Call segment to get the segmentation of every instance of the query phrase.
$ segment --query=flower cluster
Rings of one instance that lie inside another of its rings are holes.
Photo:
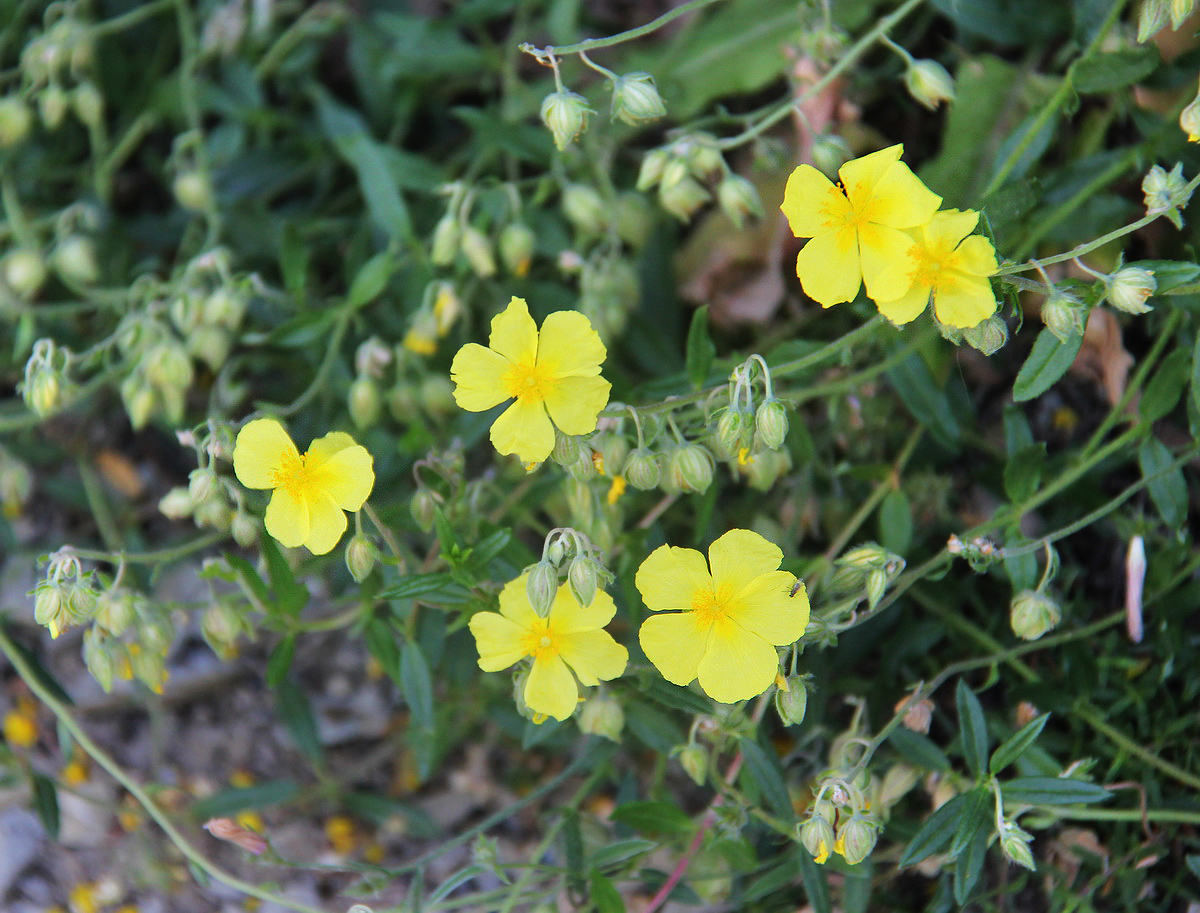
[[[997,306],[988,278],[998,267],[993,246],[985,237],[971,234],[978,222],[977,211],[938,210],[942,199],[928,189],[900,158],[903,146],[895,145],[843,164],[836,185],[810,164],[799,165],[788,179],[781,208],[795,237],[809,239],[797,257],[796,271],[806,294],[825,307],[855,299],[862,287],[888,320],[901,325],[915,319],[931,300],[937,320],[950,328],[965,329],[975,327],[995,313]]]

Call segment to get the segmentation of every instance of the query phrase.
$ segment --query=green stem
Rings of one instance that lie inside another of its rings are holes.
[[[214,879],[235,890],[256,898],[302,913],[324,913],[319,909],[293,901],[235,877],[212,862],[192,846],[139,783],[134,780],[102,749],[95,743],[54,694],[43,684],[43,680],[33,672],[23,655],[15,646],[4,630],[0,627],[0,649],[29,689],[52,711],[58,723],[91,758],[114,778],[143,808],[190,863]]]
[[[1044,808],[1039,813],[1066,820],[1093,821],[1117,821],[1140,822],[1144,820],[1163,823],[1171,823],[1200,824],[1200,812],[1175,809],[1149,809],[1145,813],[1137,809],[1080,809]]]
[[[712,4],[718,0],[691,0],[671,10],[647,24],[605,38],[589,39],[574,44],[556,47],[548,46],[543,49],[539,49],[528,43],[521,44],[519,50],[537,57],[548,56],[556,56],[589,51],[616,45],[648,35],[679,17]]]
[[[176,0],[154,0],[136,7],[125,13],[97,23],[90,27],[93,37],[110,35],[132,27],[148,19],[165,12],[171,8]]]
[[[82,456],[77,459],[77,466],[84,488],[86,498],[90,509],[106,547],[115,554],[120,554],[123,549],[123,542],[120,530],[115,520],[99,479],[93,467]]]
[[[128,553],[118,550],[109,552],[85,549],[72,549],[73,554],[82,559],[116,564],[122,562],[129,564],[156,564],[170,562],[205,549],[226,539],[226,534],[214,532],[209,533],[177,546],[153,551]]]
[[[182,108],[190,129],[196,135],[195,152],[195,163],[197,172],[204,180],[208,186],[212,188],[212,171],[202,125],[199,100],[199,91],[195,73],[199,56],[196,23],[188,0],[174,0],[178,24],[181,59],[178,78]],[[221,218],[219,208],[214,202],[204,214],[208,225],[204,248],[211,248],[220,236]]]
[[[139,114],[120,139],[107,155],[97,166],[95,176],[96,194],[105,200],[110,200],[113,180],[116,173],[134,152],[145,138],[158,123],[158,115],[154,112],[146,111]]]

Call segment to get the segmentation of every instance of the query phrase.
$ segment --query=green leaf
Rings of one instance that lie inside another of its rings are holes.
[[[745,764],[743,769],[756,783],[761,793],[773,809],[775,814],[786,822],[790,822],[794,816],[793,806],[781,773],[777,759],[772,759],[764,749],[754,741],[748,738],[741,738],[739,743]]]
[[[22,645],[10,637],[11,649],[25,662],[32,673],[34,678],[58,700],[68,706],[73,706],[74,702],[71,697],[35,655]],[[0,622],[7,631],[8,625],[4,623],[4,619],[0,617]]]
[[[870,907],[872,892],[874,868],[874,860],[869,857],[856,865],[846,869],[844,876],[842,905],[843,913],[865,913]]]
[[[669,683],[656,674],[640,684],[639,690],[645,696],[667,707],[693,714],[711,714],[713,709],[712,703],[692,690]]]
[[[994,803],[991,789],[981,786],[966,792],[967,803],[947,852],[950,858],[956,858],[974,838],[975,834],[990,822]]]
[[[693,315],[686,340],[686,368],[689,379],[694,389],[700,390],[704,385],[716,351],[708,331],[708,309],[707,305],[697,309]]]
[[[355,309],[375,299],[384,289],[389,279],[395,271],[395,259],[391,251],[384,251],[370,258],[358,271],[351,285],[347,300],[347,307]]]
[[[1200,414],[1200,333],[1198,333],[1193,349],[1191,375],[1191,394],[1193,407],[1196,412]]]
[[[267,663],[265,678],[269,687],[277,687],[286,677],[293,661],[296,644],[296,635],[288,635],[281,640],[272,651]]]
[[[1188,492],[1186,480],[1179,465],[1172,467],[1173,457],[1168,448],[1155,438],[1150,438],[1140,446],[1138,458],[1143,477],[1148,480],[1147,490],[1164,523],[1172,530],[1179,529],[1187,515],[1188,507]]]
[[[954,875],[954,896],[960,906],[965,905],[978,883],[984,864],[990,829],[983,827],[975,831],[972,838],[961,855],[956,860]]]
[[[993,753],[989,762],[989,772],[994,775],[998,774],[1020,758],[1023,753],[1034,743],[1042,731],[1051,714],[1044,713],[1025,725],[996,749]]]
[[[796,877],[796,852],[802,855],[807,853],[801,847],[798,851],[786,853],[781,862],[761,873],[750,877],[741,898],[744,904],[748,904],[772,894],[780,890],[793,888]]]
[[[400,578],[391,586],[380,593],[380,598],[388,600],[398,600],[411,599],[442,604],[460,604],[470,600],[470,593],[447,572],[407,575]]]
[[[307,588],[296,581],[294,573],[271,536],[265,533],[260,538],[261,550],[267,565],[268,574],[274,597],[267,605],[269,611],[275,611],[285,616],[296,617],[308,602],[309,596]]]
[[[47,834],[51,840],[57,840],[60,827],[60,812],[57,796],[57,790],[55,782],[50,778],[38,772],[30,772],[34,808]]]
[[[293,680],[285,679],[275,687],[277,713],[299,751],[315,764],[320,762],[323,756],[323,750],[319,739],[315,718],[309,701],[303,690]]]
[[[961,435],[961,429],[951,410],[950,401],[919,355],[913,354],[888,372],[888,377],[906,409],[943,444],[952,447]]]
[[[422,729],[433,729],[435,722],[434,717],[432,680],[428,665],[418,644],[409,641],[402,647],[400,662],[400,678],[402,691],[416,724]]]
[[[807,851],[801,851],[797,855],[804,889],[814,913],[832,913],[833,909],[824,867],[816,863],[813,857],[809,855]]]
[[[964,679],[960,678],[956,693],[956,699],[964,758],[976,781],[982,777],[988,753],[988,738],[984,714],[977,697],[966,684]]]
[[[968,799],[966,794],[958,794],[935,811],[909,842],[899,862],[901,868],[915,865],[932,855],[942,850],[952,839],[967,808]]]
[[[281,779],[263,782],[246,787],[226,789],[193,803],[189,811],[192,817],[197,820],[206,820],[213,817],[229,817],[247,809],[259,809],[288,802],[299,793],[299,785],[293,781]]]
[[[693,829],[693,824],[690,818],[673,803],[654,801],[635,801],[622,804],[612,811],[611,820],[645,834],[662,834],[666,835],[690,833]]]
[[[951,761],[941,749],[930,738],[899,725],[890,735],[888,741],[904,758],[922,769],[946,772],[951,770]]]
[[[1020,370],[1013,386],[1013,399],[1017,402],[1024,402],[1038,397],[1056,383],[1071,366],[1082,344],[1082,334],[1063,344],[1047,329],[1043,329],[1036,339],[1028,358]]]
[[[270,601],[269,589],[255,568],[245,559],[240,556],[225,552],[224,558],[229,565],[253,593],[262,605],[268,605]]]
[[[1185,857],[1185,859],[1189,869],[1196,878],[1200,879],[1200,855],[1189,855]]]
[[[674,746],[684,742],[685,734],[673,718],[643,701],[631,701],[626,707],[626,726],[632,735],[648,747],[666,756]]]
[[[597,871],[592,871],[589,880],[589,896],[596,909],[596,913],[625,913],[626,909],[623,899],[611,880]]]
[[[1054,806],[1081,803],[1092,803],[1109,799],[1112,794],[1101,786],[1073,779],[1053,777],[1026,777],[1012,780],[1002,785],[1002,792],[1005,803]]]
[[[584,848],[578,813],[574,808],[567,807],[562,811],[563,825],[561,830],[564,862],[566,871],[567,888],[571,894],[580,895],[586,890],[587,880],[583,870],[584,858]]]
[[[1007,498],[1014,504],[1020,504],[1036,492],[1040,483],[1047,453],[1045,443],[1040,442],[1022,450],[1008,459],[1004,471],[1004,488]]]
[[[887,494],[880,506],[878,519],[881,544],[892,553],[906,555],[911,544],[913,525],[911,505],[907,496],[902,489],[896,489]]]
[[[434,890],[430,893],[425,902],[429,907],[433,907],[437,902],[447,897],[456,889],[478,877],[487,874],[490,870],[479,864],[471,864],[453,873]]]
[[[601,846],[590,856],[589,865],[593,868],[599,870],[624,862],[635,857],[649,852],[658,846],[658,842],[632,838]]]
[[[1173,351],[1164,358],[1158,369],[1147,384],[1138,406],[1138,411],[1145,420],[1154,422],[1168,415],[1175,408],[1188,382],[1193,354],[1181,348]]]
[[[1033,446],[1035,442],[1030,425],[1021,408],[1012,404],[1006,404],[1003,418],[1005,438],[1005,453],[1011,458],[1021,451]]]
[[[1161,61],[1161,56],[1155,47],[1137,47],[1096,54],[1088,59],[1079,61],[1070,70],[1071,81],[1075,90],[1083,94],[1108,93],[1138,83],[1155,70]]]
[[[1153,272],[1156,287],[1155,295],[1159,295],[1181,286],[1190,284],[1200,278],[1200,264],[1187,261],[1161,260],[1142,260],[1130,262],[1124,265],[1139,267]]]

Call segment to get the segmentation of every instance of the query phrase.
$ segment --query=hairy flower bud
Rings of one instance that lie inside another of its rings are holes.
[[[117,652],[122,650],[120,644],[103,633],[100,629],[94,627],[84,632],[83,643],[83,660],[89,672],[107,694],[112,688],[118,664]]]
[[[4,283],[18,296],[25,299],[32,297],[45,281],[47,273],[45,262],[40,253],[26,248],[15,250],[5,256],[0,267]]]
[[[214,290],[203,299],[200,311],[203,322],[210,325],[223,327],[230,330],[238,329],[246,310],[246,301],[243,295],[232,289],[221,287]]]
[[[82,123],[91,128],[99,127],[103,119],[104,99],[95,85],[89,82],[82,82],[72,91],[70,101],[77,117]]]
[[[194,507],[194,502],[189,492],[189,487],[174,487],[159,501],[158,508],[161,513],[168,518],[174,520],[183,519],[191,515]]]
[[[0,148],[10,148],[17,145],[24,140],[33,125],[33,114],[22,99],[13,95],[0,98]]]
[[[50,84],[38,92],[37,97],[38,114],[45,127],[50,130],[58,129],[66,115],[70,102],[67,92],[62,87],[55,84]]]
[[[1014,597],[1010,606],[1010,621],[1013,632],[1022,639],[1035,640],[1054,629],[1061,620],[1061,610],[1057,603],[1042,592],[1025,589]]]
[[[579,604],[584,607],[590,606],[595,597],[599,583],[598,566],[596,560],[581,554],[572,559],[568,567],[567,581],[572,594]]]
[[[429,532],[433,527],[438,504],[438,497],[427,488],[421,487],[414,492],[410,505],[410,510],[417,525],[423,532]]]
[[[805,717],[807,704],[807,687],[803,676],[792,675],[782,680],[783,684],[778,687],[774,696],[775,708],[784,726],[799,725]]]
[[[660,467],[657,455],[646,447],[633,449],[627,456],[624,471],[625,477],[628,483],[641,490],[650,490],[658,485],[660,478]]]
[[[855,812],[838,828],[835,849],[841,854],[849,865],[856,865],[864,860],[873,849],[877,841],[880,822],[874,814]]]
[[[797,835],[801,843],[818,864],[824,864],[828,859],[834,848],[836,840],[833,828],[830,822],[823,816],[814,814],[809,816],[804,822],[797,827]]]
[[[541,105],[540,114],[542,120],[551,133],[555,144],[559,151],[564,150],[586,127],[587,117],[594,112],[585,99],[576,93],[566,90],[560,90],[546,96]]]
[[[662,179],[665,168],[670,158],[670,153],[662,147],[651,149],[643,158],[639,170],[636,186],[637,191],[645,192],[655,186]]]
[[[201,615],[201,633],[205,640],[217,655],[223,659],[232,659],[235,653],[235,645],[243,630],[243,619],[239,612],[232,606],[226,603],[218,602],[208,607]]]
[[[1029,870],[1037,870],[1029,844],[1033,836],[1012,822],[1006,821],[1001,826],[1000,842],[1003,854],[1011,861]]]
[[[586,235],[598,235],[607,228],[609,220],[607,208],[600,194],[592,187],[579,183],[570,183],[563,189],[561,198],[563,212],[566,217],[577,230]]]
[[[499,248],[502,261],[510,274],[519,278],[526,276],[529,271],[536,243],[536,236],[530,227],[523,222],[515,221],[506,225],[501,232],[499,240]]]
[[[671,753],[676,757],[684,771],[697,786],[704,786],[707,777],[708,767],[708,756],[706,751],[700,746],[694,743],[689,743],[682,746],[678,746],[672,749]]]
[[[364,534],[358,533],[351,538],[347,544],[344,555],[345,564],[349,572],[356,582],[361,583],[372,571],[379,557],[378,547]]]
[[[1041,317],[1046,328],[1064,344],[1083,333],[1086,310],[1077,298],[1053,288],[1042,307]]]
[[[248,548],[254,545],[259,539],[261,523],[255,516],[244,510],[238,508],[235,512],[231,522],[231,533],[235,541],[244,548]]]
[[[1106,282],[1108,298],[1113,307],[1126,313],[1137,315],[1149,312],[1152,308],[1146,303],[1148,298],[1153,295],[1157,288],[1157,284],[1153,271],[1141,267],[1125,266],[1110,276]]]
[[[108,589],[100,594],[96,601],[94,618],[96,624],[115,636],[123,634],[138,617],[138,597],[124,588]]]
[[[461,243],[462,227],[457,217],[451,213],[447,213],[436,224],[432,237],[430,260],[436,266],[450,266],[454,261]]]
[[[612,82],[613,96],[611,116],[636,127],[643,122],[660,118],[666,114],[665,106],[658,92],[653,78],[648,72],[635,72],[616,77]]]
[[[761,217],[763,211],[761,201],[754,184],[742,176],[730,173],[717,186],[717,200],[723,211],[738,229],[743,229],[747,216]]]
[[[51,256],[51,261],[54,268],[66,282],[85,286],[95,284],[100,277],[94,245],[91,240],[85,237],[73,235],[65,238],[58,242]]]
[[[968,344],[986,356],[992,355],[1007,343],[1009,336],[1007,324],[1002,318],[995,314],[976,325],[963,331],[963,337]]]
[[[485,234],[471,225],[467,225],[462,228],[461,248],[475,274],[481,278],[489,278],[495,275],[497,271],[492,243]]]
[[[779,400],[772,397],[766,400],[759,405],[755,413],[755,426],[759,439],[764,447],[770,450],[777,450],[782,446],[787,436],[789,425],[786,406]]]
[[[544,559],[528,569],[528,575],[526,583],[526,592],[531,606],[537,615],[543,618],[548,617],[559,588],[559,579],[557,567],[549,561]]]
[[[698,209],[712,198],[706,189],[690,177],[685,176],[681,181],[668,185],[665,180],[659,187],[659,199],[662,207],[682,222],[687,222]]]
[[[352,420],[357,428],[364,429],[375,424],[382,410],[382,397],[378,384],[372,378],[360,376],[351,384],[348,397],[348,410]]]
[[[204,467],[192,471],[189,475],[188,494],[193,504],[198,504],[207,500],[211,497],[220,495],[220,482],[217,474],[212,468]]]
[[[1179,125],[1186,135],[1189,142],[1200,142],[1200,94],[1181,111],[1179,118]]]
[[[932,111],[944,102],[952,102],[955,97],[955,88],[953,79],[946,69],[938,62],[929,59],[913,60],[906,72],[904,79],[908,93],[919,103]]]
[[[194,212],[202,213],[212,210],[214,205],[213,191],[210,183],[204,175],[195,171],[185,171],[177,176],[173,182],[172,189],[177,202],[185,209]]]
[[[671,489],[678,492],[703,493],[712,483],[714,472],[714,460],[709,450],[701,445],[685,442],[674,446],[667,457],[667,482]]]
[[[735,458],[742,450],[747,450],[752,446],[755,429],[755,416],[747,409],[731,406],[723,411],[718,419],[716,436],[720,451]]]
[[[623,709],[618,701],[608,696],[596,695],[585,702],[580,713],[578,724],[581,732],[600,736],[619,743],[625,720]]]
[[[50,415],[59,409],[63,401],[63,380],[59,372],[48,365],[38,370],[27,372],[27,378],[21,389],[23,399],[30,411],[41,418]]]

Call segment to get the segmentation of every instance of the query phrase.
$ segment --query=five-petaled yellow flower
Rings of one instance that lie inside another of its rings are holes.
[[[698,550],[662,545],[647,557],[636,574],[636,585],[649,609],[667,614],[653,615],[642,624],[639,637],[644,653],[668,681],[684,687],[698,678],[701,688],[715,700],[730,704],[762,694],[775,680],[779,663],[775,647],[794,643],[803,635],[811,612],[806,592],[793,574],[778,569],[783,556],[781,549],[755,532],[734,528],[710,545],[708,565]]]
[[[997,305],[988,277],[998,269],[994,248],[988,239],[977,235],[968,237],[978,222],[978,212],[971,210],[961,211],[950,209],[935,214],[930,222],[913,232],[914,244],[910,252],[909,268],[912,286],[907,294],[893,301],[877,300],[879,311],[895,324],[903,324],[915,319],[925,308],[932,296],[935,314],[942,324],[962,329],[973,327],[993,314]]]
[[[806,294],[825,307],[855,299],[862,283],[871,299],[891,301],[902,297],[910,290],[909,252],[914,240],[904,231],[927,223],[941,203],[941,198],[929,190],[900,159],[903,145],[895,145],[843,164],[839,171],[840,185],[835,185],[819,171],[808,164],[798,166],[788,179],[781,208],[797,238],[810,238],[797,257],[796,271]]]
[[[362,507],[374,484],[373,459],[369,452],[345,432],[333,432],[313,441],[307,453],[301,454],[281,424],[273,419],[257,419],[242,427],[235,442],[233,460],[236,477],[249,489],[274,489],[264,517],[266,531],[286,547],[306,546],[313,554],[326,554],[337,544],[348,526],[344,510],[357,511]]]
[[[579,699],[579,684],[590,686],[619,677],[625,670],[629,652],[602,629],[614,616],[616,609],[612,597],[599,590],[588,607],[581,607],[566,584],[561,585],[546,618],[538,617],[527,597],[527,574],[505,585],[499,597],[500,612],[479,612],[470,619],[469,626],[477,644],[480,668],[486,671],[500,671],[525,658],[533,658],[523,695],[526,706],[535,713],[564,720],[573,714]]]
[[[548,315],[539,331],[523,299],[513,297],[506,309],[492,320],[488,348],[472,343],[463,346],[453,360],[451,371],[456,402],[466,411],[485,411],[511,398],[516,400],[491,426],[491,440],[500,454],[515,454],[526,464],[547,460],[555,444],[554,426],[567,435],[584,435],[596,429],[598,413],[607,405],[611,384],[600,376],[600,366],[606,356],[606,348],[586,317],[579,312],[561,311]]]

